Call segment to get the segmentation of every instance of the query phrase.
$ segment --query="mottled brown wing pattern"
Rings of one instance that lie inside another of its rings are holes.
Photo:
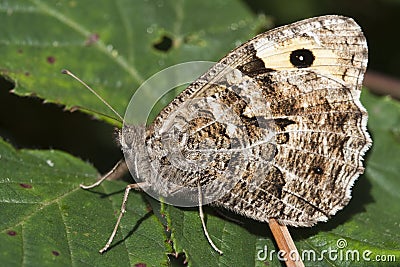
[[[232,51],[173,100],[159,115],[146,131],[146,149],[150,164],[142,179],[150,182],[156,175],[159,183],[154,190],[174,194],[181,187],[197,188],[198,181],[202,187],[212,184],[206,191],[221,195],[213,203],[259,221],[266,221],[270,218],[276,218],[282,223],[295,226],[310,226],[319,221],[325,221],[349,202],[353,183],[363,171],[362,157],[372,142],[366,130],[367,114],[359,100],[363,77],[367,63],[367,45],[361,29],[352,19],[339,16],[323,16],[302,21],[275,29],[259,35]]]

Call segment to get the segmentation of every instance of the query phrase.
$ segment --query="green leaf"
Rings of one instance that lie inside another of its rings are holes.
[[[167,255],[172,249],[164,242],[166,238],[163,226],[153,214],[140,193],[134,193],[130,195],[131,203],[121,225],[120,232],[115,238],[123,244],[116,245],[107,253],[101,255],[97,252],[105,243],[111,233],[116,217],[112,215],[119,211],[124,184],[120,182],[107,182],[95,190],[96,194],[79,188],[79,183],[91,183],[97,175],[96,170],[88,164],[65,153],[58,151],[21,150],[17,151],[5,142],[0,140],[0,194],[1,198],[0,205],[1,214],[0,227],[0,258],[3,266],[15,266],[19,265],[34,266],[86,266],[113,265],[126,266],[141,262],[159,265],[167,265]],[[119,194],[108,197],[116,192]]]
[[[216,60],[238,44],[253,36],[255,32],[264,22],[264,17],[256,18],[248,11],[240,1],[219,0],[215,1],[147,1],[143,0],[95,1],[87,1],[17,0],[0,2],[0,48],[0,55],[2,59],[0,74],[8,77],[16,83],[15,93],[21,95],[35,95],[49,102],[61,103],[69,108],[79,106],[85,109],[116,117],[108,108],[89,92],[69,77],[60,74],[61,69],[68,68],[89,84],[121,114],[123,115],[133,93],[148,77],[169,66],[179,63],[198,60]],[[167,52],[155,48],[165,37],[173,41]]]
[[[270,248],[275,249],[272,237],[264,235],[268,231],[268,225],[253,221],[230,214],[226,217],[221,217],[214,214],[211,209],[205,209],[207,220],[207,229],[217,247],[223,251],[223,256],[221,256],[215,251],[211,247],[204,234],[197,209],[180,209],[168,205],[167,213],[172,233],[172,239],[174,242],[176,250],[185,252],[190,266],[250,266],[263,265],[262,261],[257,261],[257,252],[263,248],[265,244]],[[231,221],[233,217],[236,220],[240,220],[239,224]],[[280,265],[276,259],[272,263]]]
[[[366,158],[366,171],[355,184],[351,203],[326,223],[321,223],[311,228],[289,228],[300,254],[304,254],[304,262],[306,266],[381,266],[382,262],[378,262],[379,257],[386,259],[388,266],[394,266],[396,260],[400,260],[400,227],[399,223],[400,213],[400,180],[398,175],[400,171],[400,104],[388,98],[377,97],[365,90],[362,95],[362,100],[369,112],[369,129],[374,141],[373,146]],[[279,266],[277,250],[273,237],[266,224],[244,219],[244,225],[242,226],[208,212],[207,217],[207,227],[212,239],[220,249],[224,252],[224,256],[219,256],[208,243],[203,233],[199,216],[197,210],[185,210],[169,206],[167,212],[176,250],[185,251],[192,266]],[[342,248],[339,242],[345,242],[346,246]]]

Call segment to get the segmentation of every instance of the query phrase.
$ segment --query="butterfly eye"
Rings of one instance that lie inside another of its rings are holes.
[[[310,67],[313,63],[315,59],[314,55],[313,55],[312,51],[311,51],[307,49],[297,49],[299,50],[294,50],[290,55],[290,61],[293,66],[299,68],[303,68]]]
[[[123,134],[123,142],[127,147],[131,147],[133,142],[133,133],[130,131],[126,129],[123,130],[125,130]]]

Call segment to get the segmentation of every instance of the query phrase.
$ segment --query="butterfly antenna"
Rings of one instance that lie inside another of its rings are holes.
[[[70,76],[79,82],[83,85],[99,99],[114,113],[116,114],[121,121],[122,123],[124,120],[120,114],[108,103],[95,91],[79,78],[76,76],[71,72],[68,70],[64,69],[60,72],[63,74],[66,74]]]

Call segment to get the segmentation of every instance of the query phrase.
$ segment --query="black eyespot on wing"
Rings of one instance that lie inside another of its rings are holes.
[[[323,174],[323,169],[319,167],[314,167],[313,169],[314,173],[319,175]]]
[[[315,59],[315,57],[311,51],[307,49],[297,49],[299,50],[294,50],[290,55],[290,61],[293,66],[299,68],[303,68],[310,67],[313,63]]]

